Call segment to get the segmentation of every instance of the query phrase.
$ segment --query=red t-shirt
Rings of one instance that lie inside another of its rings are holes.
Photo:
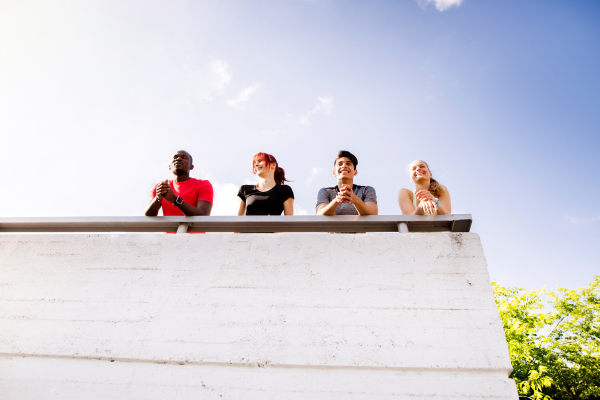
[[[173,182],[173,180],[169,180],[168,182],[174,194],[182,198],[187,203],[195,207],[197,206],[197,202],[201,200],[213,203],[213,188],[211,184],[208,180],[200,180],[192,178],[182,182]],[[171,203],[163,199],[161,208],[162,210],[163,216],[184,216],[185,214],[181,210]],[[156,188],[158,184],[156,184],[152,190],[152,198],[156,198]]]

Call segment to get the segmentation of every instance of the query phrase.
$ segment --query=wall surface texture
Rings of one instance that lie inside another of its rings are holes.
[[[137,234],[0,234],[0,399],[225,399],[346,399],[402,398],[419,399],[517,399],[505,338],[493,297],[479,235],[470,233],[353,234],[217,234],[195,235]]]

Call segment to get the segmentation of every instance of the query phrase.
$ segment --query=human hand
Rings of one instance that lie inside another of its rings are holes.
[[[174,190],[169,189],[168,191],[163,194],[164,199],[171,203],[174,203],[177,197],[177,195],[172,191]]]
[[[438,208],[437,205],[438,200],[427,190],[420,190],[416,192],[415,191],[415,195],[421,203],[423,210],[427,212],[431,215],[434,215],[434,211],[437,211]]]
[[[415,196],[421,201],[430,200],[436,203],[437,203],[434,196],[427,190],[420,190],[416,192],[415,191]]]
[[[354,194],[352,185],[344,185],[345,192],[350,198],[350,202],[353,203],[355,202],[358,197]]]
[[[336,197],[338,203],[347,203],[351,204],[352,202],[352,188],[348,188],[348,185],[344,185],[340,191],[338,193]]]
[[[156,188],[156,197],[160,200],[162,200],[166,193],[170,191],[170,187],[167,179],[164,181],[159,183]]]
[[[434,215],[437,210],[437,202],[434,200],[425,200],[421,202],[419,206],[423,209],[424,212],[426,212],[430,215]]]

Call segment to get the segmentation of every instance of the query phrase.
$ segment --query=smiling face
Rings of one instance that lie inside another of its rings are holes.
[[[353,162],[347,157],[341,157],[336,160],[334,169],[333,173],[339,180],[344,179],[351,179],[357,175],[357,171],[354,166]]]
[[[263,159],[259,158],[254,161],[253,170],[254,174],[255,174],[260,177],[264,177],[269,175],[270,174],[274,174],[275,168],[278,166],[274,163],[267,164]]]
[[[421,182],[419,181],[429,182],[432,176],[428,166],[424,161],[419,160],[415,160],[410,164],[408,174],[409,172],[410,181],[414,183]]]
[[[169,169],[175,173],[189,173],[190,170],[194,168],[191,155],[185,151],[178,151],[173,154],[171,161],[169,165]]]

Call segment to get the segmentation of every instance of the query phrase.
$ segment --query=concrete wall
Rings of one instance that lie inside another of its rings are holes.
[[[236,234],[178,235],[152,234],[90,234],[0,235],[0,399],[176,399],[223,398],[256,399],[354,398],[517,399],[514,382],[508,379],[511,367],[501,323],[493,299],[483,251],[477,233],[428,233],[424,234]]]

